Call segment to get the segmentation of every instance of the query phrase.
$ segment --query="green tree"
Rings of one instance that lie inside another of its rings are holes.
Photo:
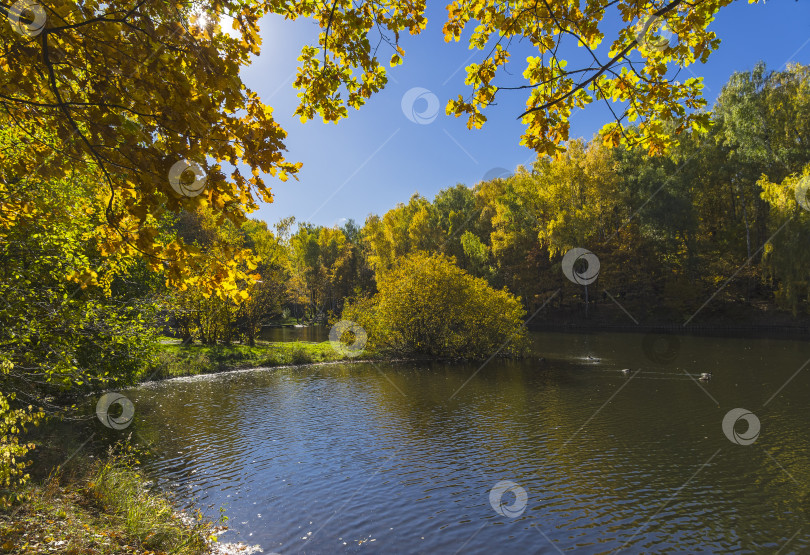
[[[257,262],[256,274],[260,278],[247,284],[247,298],[238,303],[236,315],[239,329],[250,345],[254,345],[262,326],[281,313],[286,291],[285,284],[287,276],[284,264],[286,254],[283,247],[264,222],[250,219],[241,226],[247,247],[251,250]]]
[[[352,264],[353,250],[343,231],[337,228],[329,228],[307,224],[301,224],[296,233],[289,237],[287,257],[291,279],[288,283],[291,298],[299,302],[303,301],[308,308],[309,316],[314,319],[324,319],[327,311],[336,312],[342,308],[343,295],[347,294],[348,280],[352,274]]]
[[[0,169],[0,186],[5,194],[0,205],[0,394],[0,498],[4,502],[26,478],[24,456],[33,446],[18,439],[27,424],[36,424],[45,415],[61,414],[70,396],[90,390],[128,384],[148,369],[154,352],[155,310],[148,293],[150,283],[142,278],[143,262],[123,253],[103,256],[98,231],[102,226],[103,205],[92,177],[76,172],[64,178],[48,181],[15,179],[16,168],[3,165]],[[3,127],[0,131],[0,151],[9,156],[28,147],[15,128]]]

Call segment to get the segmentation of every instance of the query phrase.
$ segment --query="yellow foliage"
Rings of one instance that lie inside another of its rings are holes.
[[[29,424],[37,425],[43,417],[42,411],[32,411],[31,405],[24,409],[12,409],[10,404],[14,399],[13,393],[7,396],[0,392],[0,489],[12,491],[22,485],[29,479],[29,475],[24,472],[31,462],[23,460],[28,451],[34,448],[34,444],[19,444],[19,434],[25,430],[25,426]],[[4,358],[0,363],[0,373],[7,374],[12,370],[12,363]],[[0,497],[0,505],[7,505],[11,500],[3,493]]]
[[[392,269],[382,276],[378,276],[378,294],[370,300],[361,300],[345,307],[342,318],[355,321],[365,328],[368,334],[370,347],[407,355],[459,358],[485,358],[497,353],[503,356],[522,354],[527,344],[523,320],[525,313],[518,298],[505,290],[495,290],[485,280],[471,276],[455,265],[455,261],[445,256],[415,253],[397,260]]]

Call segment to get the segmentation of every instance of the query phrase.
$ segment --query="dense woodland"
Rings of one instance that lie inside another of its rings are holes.
[[[640,149],[611,148],[600,141],[572,141],[563,156],[538,158],[531,168],[518,167],[512,176],[473,184],[448,186],[431,200],[417,193],[382,215],[370,215],[362,225],[351,220],[341,227],[317,226],[290,218],[271,224],[249,218],[239,226],[204,209],[163,215],[160,234],[179,237],[202,258],[183,287],[169,287],[154,262],[131,256],[106,256],[104,243],[95,238],[99,215],[76,219],[74,209],[93,211],[95,185],[76,174],[59,188],[41,188],[51,204],[65,208],[56,226],[23,219],[3,231],[3,341],[16,368],[29,368],[26,380],[58,374],[63,382],[79,383],[115,369],[117,378],[137,371],[141,363],[132,353],[146,351],[158,332],[167,332],[191,342],[254,342],[262,326],[273,322],[334,322],[348,303],[356,304],[376,295],[380,281],[408,254],[442,254],[466,273],[517,296],[529,315],[560,290],[537,319],[584,318],[585,289],[565,279],[559,263],[567,249],[583,246],[597,255],[602,267],[597,281],[589,286],[590,319],[627,318],[612,307],[609,294],[639,321],[683,323],[716,293],[694,321],[728,318],[756,319],[762,310],[778,308],[790,319],[808,315],[810,214],[797,202],[796,191],[810,157],[810,67],[795,65],[781,72],[769,72],[763,67],[733,76],[717,99],[709,134],[685,131],[669,154],[652,156]],[[233,286],[215,295],[203,285],[235,259]]]
[[[251,250],[261,262],[255,271],[262,281],[243,285],[247,300],[212,298],[193,288],[169,295],[159,287],[149,293],[184,338],[206,342],[254,339],[260,325],[295,318],[303,322],[329,322],[339,317],[345,305],[375,295],[379,281],[406,255],[421,252],[449,256],[459,268],[517,296],[530,314],[559,290],[537,320],[584,320],[586,289],[565,279],[560,267],[562,256],[572,247],[585,247],[598,256],[601,266],[598,280],[589,287],[590,319],[607,322],[630,321],[610,299],[610,295],[639,321],[683,324],[713,295],[717,295],[692,319],[696,322],[790,320],[808,315],[808,295],[810,222],[795,193],[810,156],[810,67],[794,65],[782,72],[769,72],[763,67],[731,77],[713,110],[713,125],[707,135],[687,132],[667,156],[651,156],[640,149],[611,148],[600,141],[572,141],[563,157],[541,157],[529,168],[519,167],[510,177],[447,187],[431,199],[418,194],[381,215],[370,215],[362,225],[351,220],[341,227],[316,226],[289,218],[271,225],[250,219],[239,229],[212,220],[203,213],[186,214],[173,223],[184,238],[207,250],[216,236]]]
[[[379,285],[406,255],[439,254],[468,274],[519,298],[525,313],[531,314],[559,290],[538,319],[585,315],[584,288],[565,279],[559,261],[571,247],[585,247],[597,255],[602,269],[587,298],[596,306],[613,306],[608,293],[639,321],[683,323],[711,298],[694,321],[723,317],[756,319],[761,310],[778,308],[790,319],[808,315],[810,213],[796,199],[810,156],[810,67],[795,65],[778,73],[761,67],[733,76],[717,99],[708,135],[686,130],[669,154],[652,156],[640,149],[611,148],[598,141],[572,141],[563,156],[538,158],[531,168],[518,168],[512,176],[473,184],[448,186],[431,200],[418,193],[384,214],[332,228],[286,219],[271,225],[249,218],[239,225],[205,210],[163,213],[158,234],[180,237],[198,257],[182,287],[169,287],[171,267],[159,259],[110,254],[109,244],[97,235],[104,223],[95,183],[78,173],[49,186],[31,180],[26,194],[45,199],[54,208],[44,226],[38,218],[19,218],[3,229],[2,270],[2,339],[5,361],[28,387],[19,387],[20,396],[35,399],[36,383],[83,385],[93,380],[128,379],[141,371],[156,336],[164,331],[194,343],[254,342],[263,325],[274,322],[334,322],[349,302],[354,307],[378,293]],[[205,286],[226,268],[233,273],[228,285],[214,294]],[[4,131],[6,149],[24,148],[11,131]],[[588,317],[603,318],[595,307]]]

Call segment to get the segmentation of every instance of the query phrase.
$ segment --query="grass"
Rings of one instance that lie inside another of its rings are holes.
[[[262,342],[253,347],[241,344],[223,345],[205,345],[195,344],[188,346],[175,342],[161,344],[158,359],[158,367],[152,377],[166,378],[219,372],[232,369],[306,364],[344,360],[349,358],[334,349],[329,341],[319,342],[296,342]]]
[[[199,514],[192,518],[177,512],[166,498],[148,490],[147,479],[134,465],[134,455],[110,452],[102,461],[81,460],[72,465],[73,471],[67,474],[56,473],[43,483],[27,485],[24,494],[25,500],[20,505],[5,508],[0,514],[0,550],[4,553],[124,554],[174,553],[180,555],[193,555],[211,552],[210,536],[216,531],[211,523],[204,522]]]

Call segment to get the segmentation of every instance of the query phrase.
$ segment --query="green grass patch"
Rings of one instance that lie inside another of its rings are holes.
[[[223,345],[183,345],[178,342],[165,342],[160,345],[157,366],[153,371],[153,378],[163,378],[212,373],[241,368],[264,367],[317,363],[344,360],[349,358],[334,349],[329,341],[319,342],[293,341],[295,342],[262,342],[253,347],[241,344]]]

